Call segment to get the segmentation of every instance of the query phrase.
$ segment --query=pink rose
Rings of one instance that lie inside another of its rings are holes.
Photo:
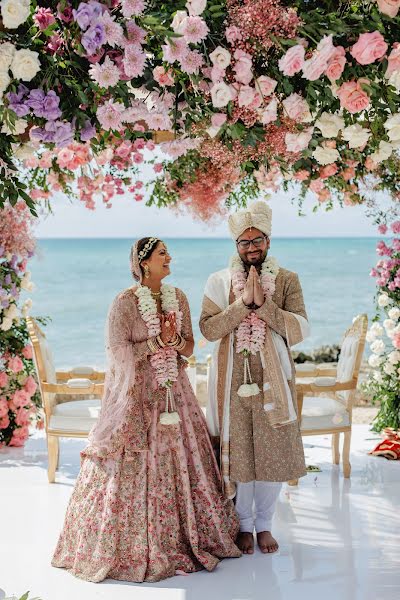
[[[7,400],[3,397],[1,398],[0,399],[0,418],[2,418],[7,415],[8,415],[9,408]]]
[[[398,234],[400,233],[400,220],[396,221],[391,224],[391,228],[393,233]]]
[[[30,396],[34,395],[37,389],[37,385],[35,379],[30,374],[25,381],[24,385],[24,389]]]
[[[279,70],[286,76],[292,76],[297,73],[302,69],[304,63],[305,49],[302,45],[298,44],[299,45],[292,46],[279,61],[278,64]]]
[[[377,0],[377,3],[380,11],[384,14],[391,17],[396,17],[400,7],[400,0]]]
[[[29,394],[24,390],[20,389],[22,390],[16,390],[12,398],[14,406],[17,408],[20,408],[25,406],[29,404],[30,398]]]
[[[66,147],[61,149],[58,153],[57,160],[58,165],[62,168],[70,168],[70,165],[74,158],[74,151],[70,148]]]
[[[366,169],[371,171],[376,169],[378,165],[372,160],[370,156],[368,156],[365,161],[365,165]]]
[[[287,151],[290,152],[297,153],[302,151],[307,148],[310,141],[312,137],[313,128],[309,128],[299,133],[286,133],[285,138],[285,142]]]
[[[400,349],[400,333],[398,333],[394,335],[393,340],[393,345],[396,349]]]
[[[366,82],[366,80],[360,79],[356,82],[356,81],[345,82],[338,88],[337,93],[342,108],[346,108],[352,114],[360,112],[368,107],[370,102],[367,93],[361,88],[361,83]]]
[[[9,427],[10,421],[8,415],[3,416],[5,417],[0,418],[0,429],[5,429]]]
[[[335,48],[332,42],[332,35],[322,38],[318,45],[316,50],[311,58],[303,63],[303,77],[310,81],[316,80],[324,73],[328,66],[329,61],[335,53]]]
[[[271,95],[274,91],[276,87],[277,83],[277,81],[267,76],[261,76],[257,78],[256,83],[256,87],[261,93],[264,97],[267,97]]]
[[[336,164],[337,163],[331,163],[321,168],[319,172],[319,176],[321,179],[325,179],[336,174],[338,172],[338,168]]]
[[[220,127],[225,123],[227,119],[227,115],[224,113],[217,113],[213,114],[211,119],[211,123],[213,127]]]
[[[23,368],[23,363],[21,359],[17,356],[13,357],[8,360],[8,368],[15,373],[16,373],[20,372]]]
[[[237,60],[233,69],[236,75],[236,80],[240,83],[247,85],[249,84],[253,77],[252,70],[252,59],[251,55],[239,49],[234,52],[234,58]]]
[[[330,199],[331,198],[331,194],[329,190],[330,189],[324,188],[322,191],[317,194],[319,202],[322,203]]]
[[[378,232],[383,235],[387,233],[388,229],[387,225],[385,224],[380,224],[378,228]]]
[[[160,85],[164,87],[166,86],[170,86],[174,85],[174,80],[173,71],[170,69],[165,70],[164,66],[158,66],[153,69],[153,76],[156,82]]]
[[[310,175],[309,171],[308,171],[305,169],[301,169],[294,174],[294,179],[298,181],[304,181],[308,179]]]
[[[293,93],[285,99],[282,103],[285,112],[289,118],[300,123],[309,112],[309,107],[306,101],[298,93]]]
[[[23,426],[14,430],[12,438],[9,445],[12,446],[23,446],[25,442],[29,435],[29,430],[27,426]]]
[[[339,79],[343,72],[346,62],[345,53],[345,49],[341,46],[335,47],[335,52],[331,58],[329,59],[327,68],[325,72],[327,76],[331,81],[335,81]]]
[[[392,50],[387,59],[388,61],[388,66],[385,75],[388,79],[391,75],[393,73],[400,70],[400,44],[397,42],[393,44]]]
[[[342,171],[342,176],[345,181],[348,181],[354,178],[356,174],[354,167],[348,167]]]
[[[313,179],[308,187],[315,193],[321,193],[324,188],[324,184],[322,180],[320,179]]]
[[[0,374],[0,388],[4,388],[7,386],[8,382],[8,378],[7,374],[3,371],[1,371]]]
[[[266,125],[277,120],[277,101],[274,97],[266,108],[260,111],[260,119],[262,123],[262,124]]]
[[[373,63],[374,61],[383,57],[388,49],[388,46],[380,32],[376,31],[369,33],[361,33],[358,40],[351,49],[350,53],[356,60],[360,64],[365,65]]]
[[[251,105],[255,99],[256,95],[256,90],[250,86],[246,85],[247,86],[244,85],[240,87],[240,88],[238,96],[238,103],[240,107],[247,106]]]

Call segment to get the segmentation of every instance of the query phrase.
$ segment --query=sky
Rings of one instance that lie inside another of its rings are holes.
[[[95,211],[87,210],[83,204],[76,201],[72,203],[63,196],[59,195],[52,202],[53,214],[41,217],[36,228],[36,235],[40,238],[83,238],[88,237],[135,238],[148,236],[165,237],[229,237],[226,219],[213,226],[197,222],[190,215],[178,216],[169,209],[149,208],[142,202],[136,202],[128,195],[116,197],[110,210],[99,204]],[[311,198],[306,200],[305,207],[306,217],[297,216],[297,206],[291,204],[292,194],[278,192],[268,201],[273,211],[272,235],[278,237],[360,237],[377,235],[376,226],[367,218],[363,206],[338,208],[328,212],[320,210],[316,213],[311,212],[314,202]]]

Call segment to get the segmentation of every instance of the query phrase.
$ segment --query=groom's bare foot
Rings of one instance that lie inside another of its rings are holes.
[[[236,544],[242,552],[244,554],[254,554],[254,541],[253,534],[249,532],[240,532],[237,537]]]
[[[277,551],[279,547],[278,543],[269,531],[265,531],[257,533],[257,539],[258,545],[262,553],[273,553]]]

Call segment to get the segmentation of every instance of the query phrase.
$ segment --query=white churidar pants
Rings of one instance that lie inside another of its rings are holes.
[[[240,520],[240,532],[253,532],[255,526],[256,532],[271,531],[273,517],[276,505],[282,486],[282,482],[256,481],[252,481],[246,483],[236,482],[236,511]]]

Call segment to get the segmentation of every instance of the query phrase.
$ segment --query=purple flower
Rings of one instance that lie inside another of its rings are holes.
[[[96,23],[87,30],[82,37],[81,42],[83,46],[86,50],[89,55],[95,54],[97,48],[104,44],[106,40],[106,37],[103,24],[99,23]]]
[[[55,123],[57,126],[54,136],[54,142],[57,147],[63,147],[68,145],[73,142],[74,136],[74,132],[71,123],[59,121]]]
[[[2,309],[3,308],[8,308],[10,304],[11,303],[7,300],[5,300],[1,302]]]
[[[10,266],[14,271],[18,260],[18,256],[14,254],[13,254],[10,262]]]
[[[6,285],[10,285],[12,281],[11,279],[11,275],[9,274],[6,275],[4,280]]]
[[[72,11],[74,19],[82,30],[86,30],[94,20],[98,18],[102,13],[102,6],[97,2],[93,2],[85,3],[81,2],[79,5],[77,10]]]
[[[4,246],[0,245],[0,257],[4,254],[5,250]]]
[[[29,106],[24,103],[24,97],[29,91],[27,87],[21,84],[18,88],[18,93],[10,92],[5,95],[9,103],[9,108],[15,112],[18,117],[26,116],[29,112]]]
[[[27,103],[33,110],[36,117],[43,117],[49,120],[56,120],[62,115],[61,111],[58,106],[60,101],[60,99],[54,91],[51,91],[46,95],[42,89],[33,89],[30,93]]]
[[[85,124],[80,133],[80,137],[82,142],[84,142],[88,141],[93,138],[96,134],[96,130],[89,120],[85,121]]]

